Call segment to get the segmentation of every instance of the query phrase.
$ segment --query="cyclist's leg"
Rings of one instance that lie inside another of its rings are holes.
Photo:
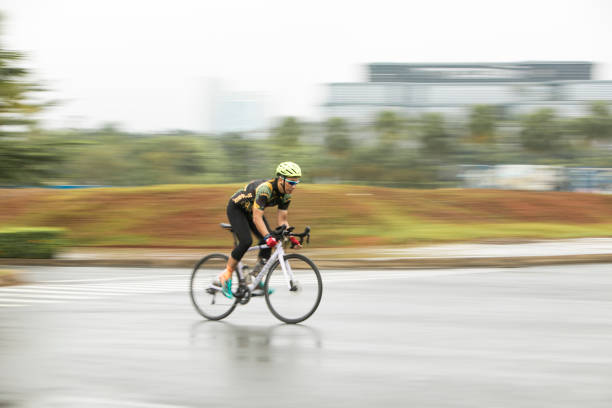
[[[265,243],[261,234],[257,229],[251,216],[248,220],[249,222],[249,226],[257,238],[260,246]],[[258,256],[258,259],[269,259],[271,252],[271,248],[266,248],[264,249],[260,249]],[[262,218],[267,229],[270,231],[270,227],[268,221],[264,215]]]
[[[231,251],[231,257],[235,262],[234,268],[241,259],[252,244],[251,225],[252,221],[250,221],[246,213],[243,212],[241,208],[230,201],[227,207],[227,213],[228,219],[238,240],[238,245]]]
[[[226,209],[227,217],[238,240],[238,244],[232,251],[227,263],[225,271],[219,275],[219,279],[224,295],[231,298],[232,296],[230,289],[231,287],[231,278],[234,270],[246,251],[252,244],[251,232],[247,215],[236,205],[230,200]]]
[[[257,276],[265,263],[270,258],[272,249],[270,248],[259,249],[258,258],[254,268],[251,272],[253,278]],[[254,224],[252,217],[249,217],[249,225],[251,229],[257,238],[260,245],[265,243],[263,237]],[[264,281],[260,281],[258,286],[253,294],[254,296],[263,295]],[[269,232],[271,230],[266,218],[263,216],[262,218]]]

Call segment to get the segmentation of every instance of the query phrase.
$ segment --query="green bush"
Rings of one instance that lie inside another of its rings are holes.
[[[67,244],[65,237],[66,230],[61,228],[32,227],[24,228],[8,228],[0,229],[0,258],[53,258],[58,251]]]

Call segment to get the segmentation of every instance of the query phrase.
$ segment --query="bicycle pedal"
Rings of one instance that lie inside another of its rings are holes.
[[[205,290],[206,292],[207,293],[213,295],[217,293],[222,291],[223,289],[220,287],[216,286],[212,285],[214,286],[209,287]]]

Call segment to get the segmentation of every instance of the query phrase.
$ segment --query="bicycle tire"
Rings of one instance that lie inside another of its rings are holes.
[[[285,262],[290,265],[296,279],[296,290],[290,289],[278,260],[272,265],[266,277],[264,290],[266,302],[269,309],[274,316],[283,322],[293,324],[299,323],[307,319],[315,312],[319,305],[322,297],[323,287],[320,273],[316,265],[308,258],[300,254],[289,254],[284,257]]]
[[[197,312],[204,317],[210,320],[220,320],[226,317],[233,312],[237,305],[238,299],[235,295],[238,288],[238,276],[235,270],[232,279],[232,286],[231,290],[234,294],[232,299],[225,297],[220,291],[211,289],[210,285],[224,269],[228,260],[228,256],[223,254],[215,253],[202,258],[195,266],[190,279],[190,298]]]

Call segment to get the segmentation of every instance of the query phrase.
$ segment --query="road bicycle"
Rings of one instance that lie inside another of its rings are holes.
[[[250,283],[247,281],[248,267],[241,260],[233,273],[231,286],[232,298],[226,297],[219,286],[213,284],[217,277],[225,268],[228,258],[225,254],[216,253],[206,256],[197,263],[192,273],[190,283],[190,296],[193,304],[199,314],[210,320],[220,320],[230,315],[238,304],[245,305],[255,296],[254,291],[263,281],[263,292],[268,308],[274,316],[283,322],[292,324],[302,322],[311,316],[317,309],[321,300],[323,287],[320,273],[316,265],[304,255],[292,253],[286,254],[284,248],[290,236],[298,237],[300,244],[310,241],[310,228],[306,227],[303,233],[293,233],[293,227],[287,228],[283,224],[272,233],[278,241],[271,256]],[[221,223],[221,227],[233,233],[235,247],[239,242],[230,224]],[[266,244],[251,246],[246,252],[268,248]]]

